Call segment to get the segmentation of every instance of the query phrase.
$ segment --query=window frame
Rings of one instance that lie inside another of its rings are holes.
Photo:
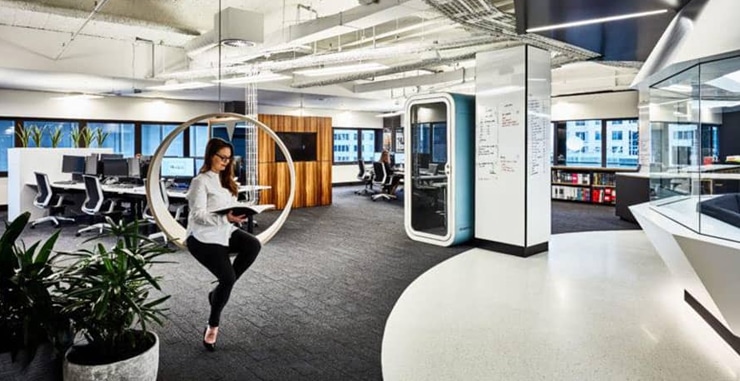
[[[553,159],[551,165],[556,166],[569,166],[566,164],[561,164],[557,163],[557,158],[560,153],[558,149],[558,138],[557,133],[559,127],[564,128],[568,122],[575,122],[577,126],[580,125],[585,125],[586,121],[598,120],[601,121],[601,127],[598,132],[601,139],[595,139],[600,141],[600,148],[601,158],[599,166],[589,166],[584,168],[612,168],[616,169],[620,168],[627,169],[633,167],[607,167],[607,141],[610,139],[605,139],[611,131],[606,130],[609,122],[622,121],[633,121],[637,123],[638,127],[638,135],[639,133],[639,117],[619,117],[617,118],[598,118],[572,119],[552,121],[551,125],[553,137],[553,146],[551,147],[553,151]],[[638,137],[638,163],[637,168],[639,165],[639,134]],[[576,167],[578,166],[572,165],[570,167]],[[624,140],[624,136],[622,136],[622,140]]]
[[[378,152],[378,146],[382,147],[383,128],[352,127],[332,126],[332,165],[341,166],[356,166],[363,157],[362,142],[363,131],[372,131],[374,138],[373,146],[375,147],[373,152]],[[355,144],[357,145],[357,156],[358,160],[337,162],[335,155],[336,149],[335,151],[334,130],[349,130],[357,133],[357,140]]]

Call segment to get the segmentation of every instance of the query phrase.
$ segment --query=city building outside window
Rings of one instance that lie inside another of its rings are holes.
[[[635,119],[626,119],[622,120],[609,120],[605,121],[605,125],[607,137],[606,146],[606,167],[620,167],[633,168],[637,166],[639,161],[639,140],[638,121]]]
[[[177,128],[178,124],[142,124],[141,130],[142,134],[141,139],[142,155],[153,155],[156,150],[164,138],[172,131]],[[181,133],[174,139],[165,153],[165,156],[176,157],[184,157],[184,132]],[[198,155],[190,155],[194,157]]]
[[[114,153],[121,154],[125,157],[133,157],[135,153],[135,129],[133,123],[88,123],[87,128],[93,131],[97,131],[99,129],[108,134],[101,148],[112,148]],[[91,143],[91,147],[98,147],[97,143],[94,139]]]

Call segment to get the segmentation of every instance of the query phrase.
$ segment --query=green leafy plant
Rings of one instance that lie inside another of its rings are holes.
[[[103,145],[105,141],[109,134],[109,132],[104,132],[102,128],[99,128],[95,130],[95,140],[97,144],[98,147],[103,147]]]
[[[22,127],[19,123],[16,129],[16,134],[21,142],[21,146],[24,147],[28,147],[28,145],[30,137],[30,130]]]
[[[60,281],[58,274],[54,270],[53,263],[56,257],[52,252],[60,231],[57,231],[44,243],[37,242],[27,248],[22,242],[17,242],[29,220],[31,213],[25,212],[8,224],[0,240],[0,352],[10,352],[14,360],[20,351],[25,351],[25,360],[31,362],[38,347],[45,342],[51,342],[59,352],[63,353],[72,343],[71,329],[69,320],[62,312],[65,300],[58,292]]]
[[[80,137],[82,141],[82,145],[85,147],[90,147],[92,142],[94,138],[94,132],[88,127],[84,127],[80,132]]]
[[[43,138],[44,133],[46,129],[45,127],[41,127],[36,125],[32,125],[29,127],[30,131],[30,139],[34,144],[37,147],[41,147],[41,142]]]
[[[62,126],[56,126],[50,134],[52,148],[57,148],[61,142],[63,135],[63,130]]]
[[[67,254],[77,257],[74,263],[67,268],[64,280],[68,285],[65,294],[70,302],[64,310],[70,314],[74,328],[85,336],[89,344],[82,347],[74,347],[68,358],[75,363],[93,365],[106,364],[125,359],[145,351],[153,344],[153,338],[146,333],[152,323],[162,324],[166,309],[161,306],[170,296],[164,296],[151,300],[150,293],[153,289],[160,290],[159,278],[151,275],[148,270],[154,263],[166,263],[157,261],[158,257],[171,251],[166,245],[152,240],[139,233],[139,222],[135,221],[127,224],[107,218],[110,229],[106,235],[115,237],[116,244],[111,248],[99,241],[94,247]]]
[[[80,128],[76,126],[75,125],[70,132],[70,137],[72,141],[73,147],[78,148],[80,145],[80,140],[82,136],[82,132]]]

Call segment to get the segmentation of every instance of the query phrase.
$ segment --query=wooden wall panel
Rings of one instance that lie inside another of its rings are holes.
[[[296,173],[296,190],[293,207],[297,208],[331,204],[331,197],[332,187],[331,176],[333,149],[333,135],[331,118],[319,117],[303,117],[279,115],[259,115],[258,119],[276,132],[312,132],[317,133],[317,161],[311,162],[294,162]],[[271,138],[264,132],[260,132],[258,136],[258,156],[259,184],[272,186],[272,190],[261,192],[260,202],[264,204],[275,204],[277,209],[282,209],[287,202],[289,191],[289,173],[287,163],[275,163],[275,145]]]

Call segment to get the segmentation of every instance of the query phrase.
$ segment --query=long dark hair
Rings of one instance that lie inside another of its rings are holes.
[[[204,162],[198,173],[205,173],[211,170],[213,160],[217,153],[223,148],[228,147],[231,152],[232,159],[224,170],[219,173],[219,177],[221,185],[232,193],[232,195],[237,196],[238,192],[238,188],[236,183],[234,180],[234,168],[233,151],[234,153],[233,145],[226,141],[220,138],[213,138],[208,141],[205,150],[205,155]]]

